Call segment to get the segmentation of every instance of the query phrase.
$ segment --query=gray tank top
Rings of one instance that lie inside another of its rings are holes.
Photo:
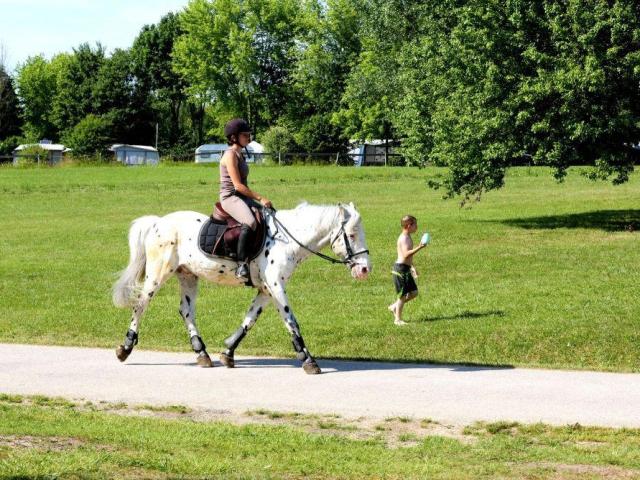
[[[223,200],[235,194],[235,188],[226,166],[221,161],[220,166],[220,199]],[[243,153],[237,153],[238,163],[238,167],[241,179],[241,183],[246,186],[248,186],[247,179],[249,172],[249,167]]]

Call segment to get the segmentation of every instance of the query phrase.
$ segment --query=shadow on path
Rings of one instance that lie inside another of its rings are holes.
[[[478,371],[511,369],[516,368],[511,365],[489,365],[465,363],[441,363],[437,362],[419,363],[404,363],[396,361],[383,362],[379,361],[328,359],[316,358],[316,359],[324,374],[343,372],[368,371],[380,371],[403,370],[410,369],[414,370],[431,369],[445,369],[457,372],[471,372]],[[269,358],[267,359],[235,359],[236,368],[297,368],[302,369],[301,364],[298,360],[278,359]]]

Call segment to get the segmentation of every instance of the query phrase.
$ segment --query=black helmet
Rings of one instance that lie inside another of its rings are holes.
[[[235,118],[226,123],[224,130],[224,135],[229,139],[232,135],[236,135],[236,137],[241,133],[245,132],[249,133],[251,132],[251,128],[247,121],[243,119],[239,118]]]

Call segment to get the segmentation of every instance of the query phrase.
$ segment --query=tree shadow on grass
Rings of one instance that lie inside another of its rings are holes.
[[[640,210],[626,209],[628,210],[601,210],[572,214],[510,219],[499,221],[502,223],[510,226],[528,229],[547,229],[570,228],[598,229],[611,232],[622,231],[635,231],[640,229]]]
[[[427,316],[421,318],[416,320],[410,320],[409,323],[416,323],[431,322],[445,320],[462,320],[473,319],[491,316],[503,317],[505,316],[505,312],[501,310],[488,310],[490,311],[477,312],[465,311],[455,315]]]

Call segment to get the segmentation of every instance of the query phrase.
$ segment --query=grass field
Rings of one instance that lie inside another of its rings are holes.
[[[618,187],[591,182],[572,169],[565,184],[557,184],[545,168],[520,168],[509,171],[505,189],[485,195],[480,203],[461,209],[455,201],[442,201],[441,193],[426,188],[427,180],[439,174],[437,169],[305,167],[253,167],[250,184],[272,199],[278,209],[293,208],[298,202],[327,203],[354,201],[362,214],[374,270],[368,282],[354,282],[345,268],[312,258],[299,268],[287,289],[307,344],[316,357],[439,362],[626,371],[640,371],[640,297],[637,293],[640,282],[640,177],[634,174],[629,183]],[[213,166],[187,165],[150,168],[92,167],[21,169],[0,167],[0,342],[11,342],[112,347],[122,342],[131,314],[110,304],[110,288],[116,272],[125,266],[129,256],[126,237],[130,221],[139,216],[182,210],[209,212],[217,191],[217,172]],[[386,307],[394,298],[389,269],[394,260],[399,218],[407,212],[419,217],[420,230],[432,233],[433,243],[416,257],[421,295],[404,309],[408,326],[396,328]],[[222,346],[222,340],[238,327],[253,295],[252,290],[201,284],[197,322],[212,354]],[[138,349],[191,350],[178,310],[177,282],[173,278],[153,301],[142,322]],[[275,311],[269,307],[236,353],[293,356],[288,335]]]
[[[142,409],[135,414],[122,405],[75,403],[60,399],[0,395],[0,478],[181,478],[334,479],[338,478],[439,479],[544,479],[640,478],[640,434],[639,430],[586,428],[578,425],[559,427],[507,423],[475,424],[452,436],[432,433],[438,426],[427,420],[420,421],[413,433],[398,434],[391,446],[389,431],[409,423],[409,419],[397,418],[387,419],[374,426],[375,434],[358,439],[363,434],[358,427],[346,428],[341,419],[319,420],[313,416],[297,417],[297,426],[269,424],[279,416],[273,412],[257,412],[264,420],[241,425],[220,422],[194,421],[188,410],[176,406],[165,409]]]

